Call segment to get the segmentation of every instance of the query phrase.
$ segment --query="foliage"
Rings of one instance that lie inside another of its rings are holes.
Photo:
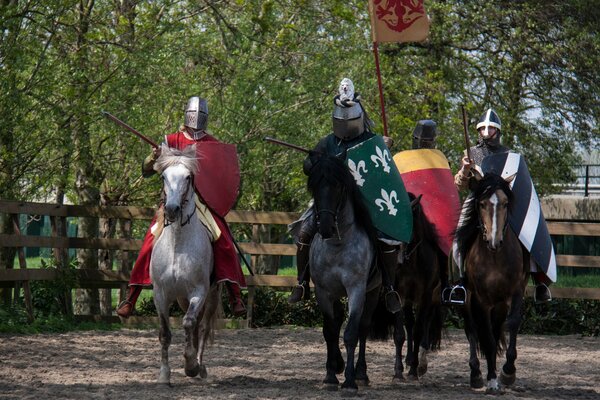
[[[54,270],[56,274],[56,279],[47,281],[45,280],[31,281],[30,286],[32,299],[32,303],[35,313],[35,317],[46,317],[62,315],[68,317],[70,313],[68,309],[64,309],[67,301],[68,295],[72,288],[76,286],[76,263],[71,263],[66,269],[58,268],[53,264],[53,259],[48,260],[40,259],[40,269]]]
[[[565,335],[578,334],[588,336],[598,336],[600,332],[600,301],[592,300],[555,299],[549,304],[536,305],[531,298],[525,298],[522,312],[523,318],[519,333],[524,334],[559,335]],[[463,328],[462,307],[450,307],[447,315],[446,322],[446,327]]]
[[[313,293],[309,301],[304,301],[291,305],[286,301],[290,293],[277,291],[267,288],[257,288],[255,295],[255,305],[253,317],[253,326],[259,327],[287,325],[310,326],[318,326],[322,325],[322,317]]]

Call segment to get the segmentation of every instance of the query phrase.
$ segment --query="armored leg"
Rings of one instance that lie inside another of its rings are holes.
[[[395,313],[401,310],[401,302],[399,294],[395,290],[393,285],[395,281],[396,270],[398,267],[398,247],[390,245],[380,241],[379,246],[380,258],[382,266],[381,270],[383,285],[385,289],[385,297],[386,307],[391,313]]]
[[[449,305],[464,305],[466,300],[467,292],[465,285],[463,272],[464,268],[454,262],[453,257],[448,257],[448,268],[452,271],[453,283],[451,286],[447,280],[445,287],[442,279],[442,289],[441,293],[442,299],[442,304]],[[454,279],[455,275],[455,271],[458,271],[458,280]]]
[[[551,293],[549,288],[550,280],[546,277],[544,273],[540,272],[532,272],[531,276],[532,280],[535,285],[534,298],[534,302],[537,304],[543,304],[551,301],[552,299]]]
[[[297,239],[297,267],[298,285],[294,287],[287,301],[291,304],[297,303],[303,299],[306,300],[310,299],[310,290],[309,286],[310,276],[309,262],[310,246],[313,237],[316,232],[316,227],[312,218],[307,218],[307,220],[303,222],[302,228]]]
[[[119,316],[123,318],[128,318],[134,310],[136,302],[142,290],[142,285],[129,285],[129,291],[127,297],[118,307],[116,311]]]

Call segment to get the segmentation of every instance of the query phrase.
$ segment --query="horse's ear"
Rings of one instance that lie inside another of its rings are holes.
[[[504,179],[506,182],[510,184],[516,177],[517,173],[515,173],[505,178]]]
[[[420,194],[420,195],[413,200],[412,200],[410,204],[411,204],[411,207],[413,207],[419,204],[423,195],[424,194]]]

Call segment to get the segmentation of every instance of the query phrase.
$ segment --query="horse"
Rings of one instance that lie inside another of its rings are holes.
[[[409,191],[413,218],[413,235],[400,258],[396,272],[395,286],[402,300],[402,312],[392,314],[383,307],[378,306],[374,314],[370,337],[376,340],[387,340],[392,333],[396,350],[393,382],[404,381],[404,369],[402,351],[405,340],[407,347],[405,363],[409,368],[407,379],[416,380],[427,372],[427,352],[439,349],[443,330],[444,314],[441,303],[440,293],[441,287],[440,272],[445,272],[448,257],[438,246],[438,235],[434,225],[426,218],[420,203],[421,195],[417,197]]]
[[[464,260],[466,287],[468,293],[464,310],[465,330],[470,349],[470,387],[475,388],[482,388],[484,384],[477,355],[477,349],[487,360],[487,393],[496,393],[501,390],[500,383],[506,386],[513,384],[516,378],[515,360],[517,356],[516,343],[517,332],[521,322],[521,310],[529,272],[529,254],[524,248],[508,223],[512,196],[510,184],[514,176],[505,179],[495,174],[487,174],[482,178],[478,177],[463,211],[464,220],[458,228],[455,235],[460,253]],[[496,358],[506,349],[506,361],[502,368],[499,384],[496,371]],[[505,327],[509,333],[509,344],[506,348]]]
[[[155,163],[155,168],[161,175],[163,181],[164,223],[161,234],[155,239],[151,256],[150,273],[153,284],[154,301],[160,322],[159,339],[161,346],[161,360],[158,382],[170,385],[170,371],[168,353],[172,335],[169,325],[169,308],[176,300],[184,312],[183,325],[185,332],[184,366],[185,374],[190,377],[199,376],[205,379],[207,372],[202,360],[205,345],[212,337],[220,296],[220,285],[211,284],[211,274],[213,270],[213,254],[210,233],[197,217],[194,184],[194,176],[198,168],[195,145],[179,150],[162,145],[161,154]]]
[[[381,285],[381,275],[375,264],[377,235],[354,179],[348,168],[342,160],[334,156],[313,154],[314,162],[309,174],[307,185],[314,201],[313,210],[317,223],[317,232],[313,238],[309,255],[309,268],[314,285],[317,302],[323,316],[323,333],[327,349],[326,375],[323,381],[326,389],[337,390],[339,382],[336,375],[344,372],[345,380],[341,386],[344,391],[357,392],[359,383],[367,386],[369,382],[365,357],[366,343],[372,313],[379,300]],[[340,350],[339,343],[340,330],[344,320],[345,309],[341,301],[345,296],[348,300],[348,319],[343,338],[346,351],[346,365]],[[355,365],[355,351],[360,340],[359,355]]]

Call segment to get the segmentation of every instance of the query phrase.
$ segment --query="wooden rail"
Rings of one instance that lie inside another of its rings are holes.
[[[155,211],[150,208],[116,206],[110,207],[61,205],[0,200],[0,213],[35,215],[47,215],[54,218],[81,217],[92,217],[117,218],[129,220],[151,220]],[[17,234],[0,234],[0,247],[37,247],[59,249],[69,249],[73,248],[136,251],[140,249],[142,241],[138,239],[94,238],[66,237],[66,234],[51,236],[32,236]],[[128,283],[129,273],[108,270],[90,270],[78,269],[76,273],[78,287],[93,288],[122,288]],[[285,225],[295,220],[300,214],[281,212],[260,212],[232,210],[226,218],[229,224],[276,225]],[[52,280],[56,278],[56,271],[24,268],[0,270],[0,286],[14,285],[35,280]],[[248,306],[248,321],[252,318],[255,287],[288,288],[296,284],[295,278],[269,275],[246,276],[249,297]],[[549,232],[554,235],[600,236],[600,222],[591,222],[548,221]],[[243,253],[253,256],[262,255],[292,256],[297,252],[294,244],[241,242],[240,247]],[[600,288],[560,288],[552,287],[554,298],[590,299],[600,300]],[[600,268],[600,256],[580,256],[564,254],[557,254],[557,265],[571,267]]]

